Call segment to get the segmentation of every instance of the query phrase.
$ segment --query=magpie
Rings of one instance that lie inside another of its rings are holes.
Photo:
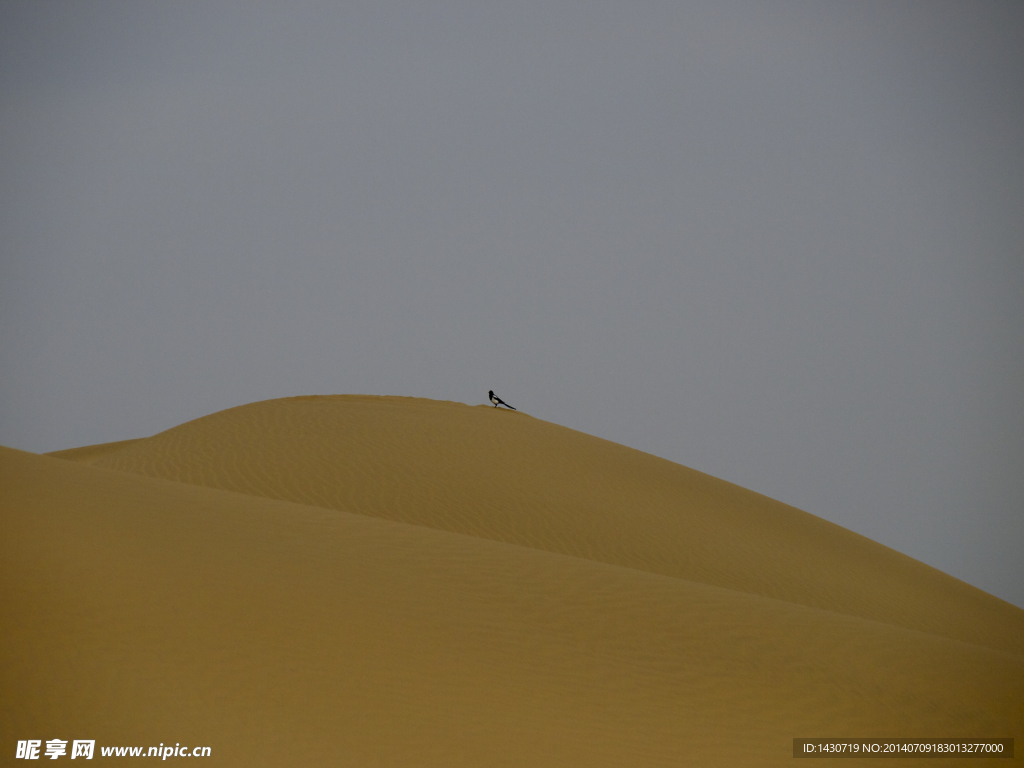
[[[509,405],[495,395],[494,391],[489,391],[489,400],[493,403],[495,408],[499,405],[503,405],[508,408],[512,410],[518,410],[513,407]]]

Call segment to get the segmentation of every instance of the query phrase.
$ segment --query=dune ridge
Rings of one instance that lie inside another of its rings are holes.
[[[48,456],[89,464],[93,463],[104,456],[118,451],[145,438],[137,438],[92,445],[46,453]]]
[[[326,396],[281,399],[242,406],[204,417],[143,440],[79,450],[95,466],[390,519],[551,551],[742,591],[942,635],[1024,655],[1024,611],[915,560],[840,527],[756,493],[671,462],[516,412],[421,399],[365,396]]]

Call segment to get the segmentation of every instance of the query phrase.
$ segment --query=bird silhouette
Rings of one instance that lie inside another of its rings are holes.
[[[494,391],[489,391],[489,400],[493,403],[495,408],[499,405],[503,405],[508,408],[512,410],[517,410],[517,409],[509,405],[495,395]]]

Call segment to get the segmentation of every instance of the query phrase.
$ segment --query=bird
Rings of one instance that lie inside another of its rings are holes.
[[[489,400],[494,404],[495,409],[499,405],[503,405],[508,408],[512,410],[517,410],[517,409],[509,405],[495,395],[494,391],[489,391]]]

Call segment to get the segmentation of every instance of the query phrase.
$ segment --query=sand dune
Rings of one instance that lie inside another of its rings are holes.
[[[3,534],[1,704],[5,750],[25,738],[95,738],[99,744],[209,744],[212,765],[713,765],[788,764],[794,736],[979,736],[1024,738],[1024,612],[871,541],[770,499],[663,460],[519,414],[408,398],[326,397],[270,401],[221,412],[149,438],[40,456],[0,448]]]
[[[174,428],[152,438],[79,450],[95,466],[374,516],[531,547],[705,583],[922,630],[1024,654],[1024,612],[940,572],[849,531],[758,494],[676,464],[516,412],[420,399],[341,396],[276,400],[230,409]]]

